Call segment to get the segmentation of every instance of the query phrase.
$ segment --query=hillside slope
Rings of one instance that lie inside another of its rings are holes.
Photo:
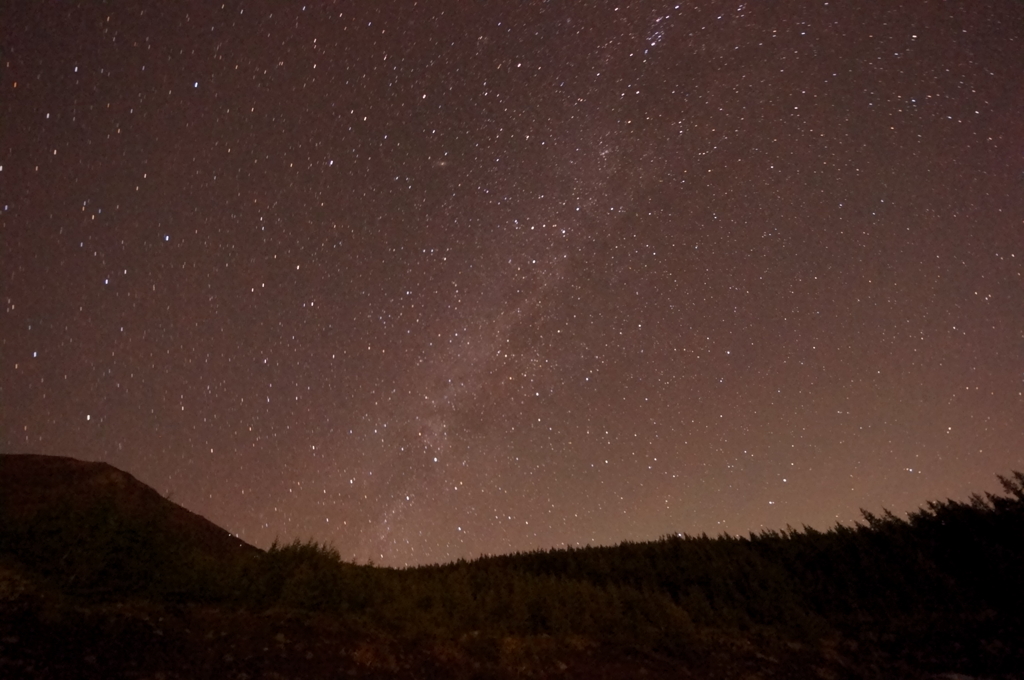
[[[17,557],[18,561],[56,588],[77,592],[108,593],[115,598],[130,593],[193,598],[198,582],[196,571],[216,572],[221,565],[234,564],[256,557],[262,552],[204,518],[167,499],[131,475],[105,463],[79,461],[73,458],[30,455],[0,455],[0,551]]]

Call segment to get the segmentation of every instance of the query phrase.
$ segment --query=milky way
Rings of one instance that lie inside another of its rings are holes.
[[[855,521],[861,509],[906,512],[936,499],[996,488],[995,475],[1024,468],[1024,6],[1008,0],[863,4],[837,2],[701,3],[453,2],[27,3],[0,9],[4,48],[0,135],[0,273],[5,314],[0,332],[1,449],[107,461],[257,545],[306,537],[333,543],[346,558],[401,566],[535,548],[651,539],[670,532],[719,534]]]

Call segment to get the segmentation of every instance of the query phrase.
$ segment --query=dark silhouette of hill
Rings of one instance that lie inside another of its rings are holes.
[[[52,586],[67,591],[120,597],[126,594],[146,594],[170,597],[176,592],[184,599],[200,595],[195,589],[209,588],[206,577],[195,578],[197,571],[219,572],[226,565],[235,565],[262,552],[204,518],[177,505],[127,473],[105,463],[87,462],[70,458],[33,455],[0,455],[0,549],[10,555],[16,555],[21,563]]]
[[[1024,678],[1024,473],[1001,479],[1004,493],[929,504],[906,519],[865,513],[863,524],[824,531],[769,531],[747,537],[667,536],[657,541],[486,557],[473,561],[398,570],[346,563],[329,546],[298,542],[261,551],[163,498],[128,475],[104,464],[28,456],[0,456],[0,677],[334,677],[626,677]]]
[[[259,550],[206,519],[172,502],[128,473],[102,462],[86,462],[72,458],[23,454],[19,455],[0,455],[0,512],[16,521],[30,522],[54,507],[84,513],[103,505],[111,505],[119,515],[158,518],[168,537],[214,558],[225,558],[240,554],[250,554]]]

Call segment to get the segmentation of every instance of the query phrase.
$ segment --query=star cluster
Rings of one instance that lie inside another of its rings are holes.
[[[332,542],[346,558],[401,565],[555,546],[651,539],[670,532],[714,533],[854,521],[860,509],[910,511],[926,501],[993,487],[994,475],[1024,467],[1024,5],[1006,0],[859,4],[804,0],[773,3],[343,2],[130,2],[12,5],[3,9],[3,96],[0,100],[0,272],[4,313],[0,337],[0,442],[4,450],[106,460],[257,545],[299,537]]]

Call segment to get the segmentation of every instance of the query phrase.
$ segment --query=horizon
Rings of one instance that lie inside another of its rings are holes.
[[[165,500],[211,523],[231,536],[265,552],[276,546],[282,548],[295,544],[304,545],[310,544],[336,552],[341,561],[359,566],[393,569],[414,569],[422,567],[442,567],[457,564],[461,559],[470,562],[489,558],[512,557],[522,554],[593,548],[612,549],[622,545],[655,543],[675,538],[686,540],[754,540],[765,535],[773,534],[786,538],[795,535],[814,533],[830,533],[841,527],[856,529],[870,529],[869,515],[878,518],[891,516],[901,521],[907,521],[911,515],[920,512],[928,512],[930,504],[951,502],[969,504],[976,496],[985,500],[995,497],[1005,497],[1005,488],[1001,491],[977,490],[970,492],[966,498],[936,498],[923,501],[917,508],[900,513],[892,513],[887,507],[874,511],[864,508],[860,509],[860,518],[846,522],[837,522],[827,527],[814,527],[806,524],[796,527],[789,525],[782,527],[763,527],[759,530],[733,534],[726,531],[711,535],[704,532],[691,533],[683,530],[670,532],[652,538],[627,538],[606,543],[583,543],[540,546],[513,551],[462,556],[448,561],[395,564],[380,564],[371,557],[362,562],[355,557],[347,558],[339,552],[337,546],[314,535],[292,537],[286,540],[276,537],[264,546],[245,542],[242,537],[177,502],[171,494],[158,494]],[[43,456],[78,462],[110,464],[105,461],[85,461],[71,457],[0,451],[0,456]],[[996,478],[1001,486],[1004,479],[1013,480],[1016,475],[1024,474],[1018,471],[1010,471],[1006,474],[997,474]],[[152,487],[125,470],[112,466],[116,470],[128,474],[140,484],[154,491]]]

